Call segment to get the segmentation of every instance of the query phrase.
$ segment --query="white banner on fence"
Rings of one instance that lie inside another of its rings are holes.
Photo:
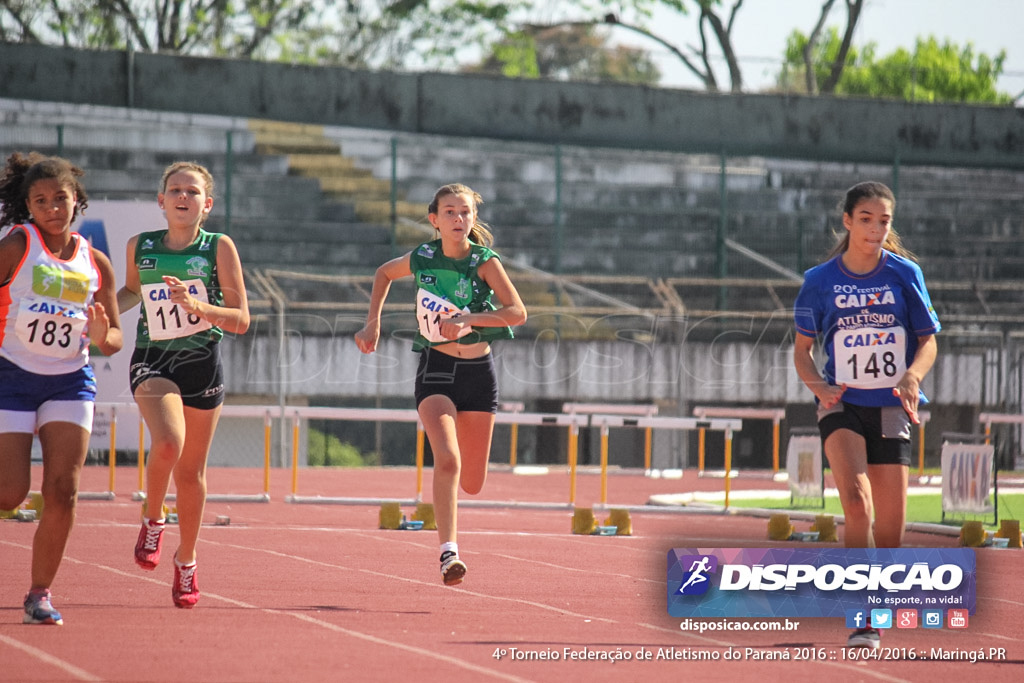
[[[942,496],[942,512],[991,513],[994,509],[990,489],[993,483],[994,463],[994,447],[989,445],[943,443],[941,454]]]
[[[166,222],[156,202],[156,186],[153,187],[153,202],[90,200],[87,213],[72,227],[87,238],[93,246],[106,254],[112,263],[116,279],[115,288],[119,289],[125,282],[126,245],[129,238],[139,232],[166,228]],[[93,354],[91,360],[98,386],[97,402],[133,402],[128,375],[130,360],[134,346],[139,307],[120,315],[124,339],[124,349],[109,357]],[[110,447],[110,415],[108,410],[97,410],[89,447],[102,450]],[[138,447],[138,414],[123,422],[119,414],[117,437],[117,448],[130,449]]]
[[[821,439],[817,436],[791,436],[787,447],[786,464],[791,495],[795,498],[819,498],[823,496]]]

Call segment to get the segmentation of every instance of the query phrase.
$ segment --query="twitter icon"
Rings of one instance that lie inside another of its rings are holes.
[[[892,628],[892,611],[889,609],[871,609],[871,626],[876,629],[885,629]]]

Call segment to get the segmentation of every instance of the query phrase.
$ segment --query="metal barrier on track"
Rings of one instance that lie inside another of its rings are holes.
[[[422,502],[425,436],[416,411],[399,409],[306,407],[287,407],[283,412],[292,425],[291,480],[290,494],[284,499],[290,503],[307,503],[369,505],[393,502],[412,504]],[[304,496],[299,493],[301,423],[303,419],[395,422],[416,423],[417,430],[415,491],[407,498]],[[516,426],[556,426],[568,429],[567,464],[570,482],[567,500],[546,502],[519,502],[474,500],[460,501],[460,507],[513,507],[547,509],[571,509],[575,506],[578,468],[578,440],[580,427],[597,426],[601,432],[601,499],[598,507],[608,507],[608,432],[610,428],[631,427],[644,429],[648,434],[655,429],[691,429],[724,431],[726,441],[726,467],[729,467],[733,432],[742,429],[742,421],[737,419],[707,419],[653,416],[652,407],[640,406],[633,410],[606,404],[567,404],[568,413],[542,413],[522,412],[518,404],[495,414],[495,423]],[[223,406],[221,417],[262,418],[264,427],[263,492],[256,494],[209,494],[207,499],[212,502],[266,502],[270,500],[271,458],[271,428],[273,420],[281,416],[281,408],[274,406]],[[118,420],[131,414],[139,423],[139,452],[144,454],[145,426],[135,404],[100,404],[111,411],[109,469],[109,490],[105,492],[81,492],[81,498],[113,499],[114,495],[116,454],[115,449]],[[132,497],[138,500],[144,499],[145,457],[139,457],[139,489]],[[646,474],[650,469],[649,436],[645,446]],[[725,502],[728,507],[730,484],[725,478]],[[589,410],[617,410],[619,414],[584,412]],[[515,464],[514,449],[509,462]],[[167,499],[174,500],[174,494],[168,494]],[[515,449],[514,431],[511,446]]]

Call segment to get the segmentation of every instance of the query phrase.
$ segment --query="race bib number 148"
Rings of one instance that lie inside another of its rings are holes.
[[[883,328],[864,328],[836,332],[833,340],[836,380],[838,384],[861,389],[894,388],[906,372],[906,331],[901,327]]]

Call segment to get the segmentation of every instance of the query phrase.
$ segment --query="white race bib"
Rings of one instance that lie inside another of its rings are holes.
[[[81,339],[87,325],[87,313],[84,307],[59,303],[49,299],[33,297],[25,297],[20,302],[15,325],[16,335],[26,348],[39,355],[60,359],[72,359],[81,352]]]
[[[440,321],[452,318],[462,313],[469,313],[468,308],[460,309],[452,303],[441,298],[420,287],[417,293],[417,300],[416,314],[420,334],[431,343],[440,343],[452,341],[440,334]],[[472,332],[472,327],[466,326],[460,332],[458,337],[462,337]]]
[[[906,331],[901,327],[885,328],[864,328],[836,332],[833,339],[833,354],[837,384],[860,389],[894,388],[906,372]]]
[[[170,300],[170,288],[165,282],[142,285],[141,292],[145,308],[150,340],[164,340],[180,338],[210,329],[213,324],[194,314],[188,313],[179,305]],[[207,291],[202,279],[192,279],[183,281],[191,296],[201,301],[208,301]]]

